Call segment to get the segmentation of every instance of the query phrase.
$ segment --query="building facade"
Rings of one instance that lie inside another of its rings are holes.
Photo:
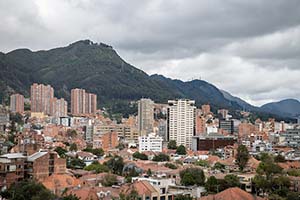
[[[53,98],[50,101],[50,115],[56,117],[65,117],[67,116],[67,112],[68,106],[67,101],[65,101],[62,97],[61,99]]]
[[[0,106],[0,133],[6,132],[5,131],[5,130],[7,126],[9,123],[9,112],[4,108]]]
[[[200,136],[194,136],[192,139],[192,150],[195,151],[207,151],[214,150],[218,148],[224,148],[225,146],[232,145],[237,141],[235,137],[231,136],[224,136],[220,134],[215,134],[217,133],[213,134],[212,134]]]
[[[230,134],[233,134],[234,132],[234,121],[232,120],[221,120],[223,119],[219,120],[219,128],[225,131]]]
[[[77,115],[92,114],[96,113],[97,107],[97,95],[91,93],[87,93],[84,89],[80,89],[76,88],[71,90],[71,112],[73,115]]]
[[[21,153],[13,153],[11,154],[5,154],[0,156],[0,187],[1,191],[8,188],[12,184],[23,180],[25,176],[25,172],[26,156],[25,156]]]
[[[153,132],[154,114],[154,103],[151,99],[147,99],[143,98],[138,102],[138,128],[139,132],[141,135],[145,135],[149,133]]]
[[[50,115],[50,102],[53,97],[54,99],[54,89],[49,85],[40,84],[34,83],[31,87],[31,112],[39,112],[43,113],[47,115]]]
[[[169,107],[168,105],[167,124],[167,133],[168,141],[172,140],[176,140],[177,145],[183,145],[187,147],[187,148],[191,148],[192,140],[192,138],[195,134],[195,111],[196,109],[194,100],[189,100],[182,99],[178,100],[170,100],[168,101]]]
[[[150,133],[149,135],[145,136],[140,136],[139,139],[139,152],[148,151],[158,152],[162,152],[162,145],[163,139],[162,137],[157,135],[154,133]]]
[[[14,94],[10,96],[10,108],[11,112],[16,113],[23,113],[24,111],[24,96],[20,94]]]
[[[296,148],[300,147],[300,129],[287,129],[287,131],[283,134],[282,134],[285,138],[285,145],[291,147]]]

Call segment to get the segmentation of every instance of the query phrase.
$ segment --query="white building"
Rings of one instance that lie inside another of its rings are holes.
[[[215,126],[207,126],[206,129],[207,134],[216,133],[218,132],[218,128]]]
[[[187,148],[191,148],[192,140],[192,136],[194,135],[195,131],[195,115],[196,107],[194,106],[195,102],[194,100],[190,100],[181,99],[177,100],[169,100],[168,102],[169,106],[168,107],[167,128],[167,136],[169,141],[171,140],[175,140],[178,146],[179,145],[183,145],[187,147]]]
[[[147,181],[153,186],[160,190],[163,194],[167,192],[170,186],[176,186],[176,182],[175,178],[168,178],[164,176],[160,177],[132,177],[132,182],[136,181]]]
[[[151,133],[147,136],[140,136],[138,140],[139,140],[139,152],[148,151],[161,152],[162,150],[162,144],[163,138],[159,136],[154,133]]]

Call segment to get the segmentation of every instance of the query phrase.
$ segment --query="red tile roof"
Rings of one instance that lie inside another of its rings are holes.
[[[234,187],[236,188],[230,188],[223,191],[217,194],[213,195],[206,196],[201,198],[201,200],[263,200],[263,198],[251,195],[251,194],[246,192],[246,191],[240,189],[240,188]]]

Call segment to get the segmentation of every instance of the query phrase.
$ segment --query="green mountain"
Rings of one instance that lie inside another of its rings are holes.
[[[294,99],[286,99],[278,102],[274,102],[268,103],[262,106],[261,105],[261,110],[271,113],[283,116],[294,117],[300,117],[300,103],[298,100]]]
[[[40,83],[49,84],[53,86],[55,90],[55,95],[70,100],[70,90],[73,88],[83,88],[98,95],[98,103],[100,107],[105,107],[113,113],[131,113],[136,111],[136,107],[130,103],[143,97],[148,97],[157,102],[166,103],[168,99],[181,98],[188,98],[196,100],[198,106],[205,103],[209,103],[214,110],[221,108],[227,108],[233,111],[243,109],[237,102],[225,98],[222,92],[213,85],[201,80],[196,80],[184,82],[179,80],[173,80],[160,75],[154,75],[150,76],[144,72],[125,62],[111,46],[102,43],[98,44],[88,40],[82,40],[64,47],[47,50],[33,52],[28,49],[18,49],[5,54],[0,52],[0,98],[7,102],[10,94],[14,92],[20,92],[29,98],[30,85],[35,82]]]

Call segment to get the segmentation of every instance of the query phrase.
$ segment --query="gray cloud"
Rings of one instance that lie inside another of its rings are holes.
[[[1,20],[0,33],[0,50],[6,52],[16,48],[25,47],[35,50],[64,46],[77,40],[89,38],[97,42],[103,42],[112,45],[126,61],[150,73],[160,73],[164,75],[185,80],[201,77],[219,87],[258,105],[269,101],[292,97],[300,99],[300,87],[297,83],[300,76],[300,4],[298,0],[268,0],[264,1],[258,0],[247,1],[233,0],[186,1],[182,0],[167,1],[161,0],[146,1],[134,0],[129,1],[117,0],[105,0],[101,1],[93,0],[33,0],[23,1],[11,0],[9,1],[0,1],[0,16]]]

